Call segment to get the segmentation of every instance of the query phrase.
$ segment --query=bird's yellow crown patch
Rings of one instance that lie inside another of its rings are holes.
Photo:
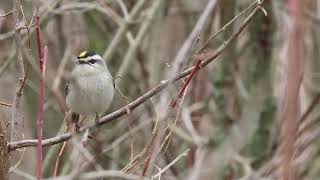
[[[84,51],[80,53],[78,57],[78,59],[81,59],[89,57],[96,55],[97,54],[93,51]]]
[[[87,52],[88,51],[84,51],[80,53],[78,57],[81,58],[85,57]]]

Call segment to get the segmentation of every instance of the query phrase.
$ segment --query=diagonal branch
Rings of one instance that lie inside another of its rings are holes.
[[[160,92],[164,89],[169,85],[182,78],[190,74],[196,66],[193,66],[176,75],[174,78],[161,81],[159,84],[132,102],[125,106],[103,117],[99,121],[99,126],[110,122],[126,114],[127,114],[129,108],[131,111],[152,97]],[[252,11],[250,15],[246,18],[240,26],[238,30],[228,39],[214,52],[209,54],[202,62],[200,66],[202,68],[207,65],[214,60],[221,54],[222,54],[229,44],[239,36],[244,29],[255,16],[261,9],[260,4],[257,4],[256,8]],[[43,140],[43,146],[49,146],[63,142],[69,140],[74,134],[70,133],[66,133],[61,135]],[[13,151],[20,148],[33,146],[37,146],[37,140],[24,140],[22,141],[13,142],[8,145],[9,151]],[[88,125],[80,129],[80,132],[84,132],[87,129],[95,127],[95,125],[91,124],[93,125]]]

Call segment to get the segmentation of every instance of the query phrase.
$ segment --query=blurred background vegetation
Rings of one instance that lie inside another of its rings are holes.
[[[307,180],[320,179],[320,149],[318,120],[319,82],[320,0],[305,0],[299,10],[302,15],[300,19],[289,11],[290,1],[266,0],[263,5],[267,15],[260,11],[245,29],[216,60],[200,70],[189,85],[186,94],[176,110],[170,111],[166,118],[161,118],[168,106],[161,106],[161,98],[172,98],[176,96],[183,82],[179,81],[126,115],[91,132],[95,138],[88,140],[85,150],[95,158],[93,165],[85,168],[84,172],[93,172],[101,170],[120,170],[126,167],[127,173],[139,176],[143,172],[146,157],[151,151],[148,147],[156,120],[169,127],[171,134],[166,148],[156,155],[149,166],[145,176],[157,175],[159,168],[165,167],[176,158],[180,159],[164,172],[160,179],[186,179],[221,180],[244,179],[266,177],[278,179],[284,166],[281,160],[282,155],[288,152],[281,150],[283,127],[285,123],[284,113],[286,98],[298,98],[298,121],[296,131],[292,136],[295,140],[294,147],[297,178]],[[64,100],[67,78],[77,55],[84,50],[93,50],[104,57],[113,76],[118,77],[116,83],[124,97],[118,92],[107,114],[127,104],[157,85],[160,81],[167,78],[177,54],[208,4],[208,0],[48,0],[40,0],[41,38],[42,45],[47,45],[49,53],[46,76],[44,127],[44,138],[53,137],[64,132],[66,124],[61,99]],[[24,67],[28,74],[22,97],[23,121],[18,124],[20,139],[36,139],[39,79],[34,10],[36,1],[24,0],[21,3],[19,22]],[[254,0],[218,0],[184,60],[179,67],[179,72],[191,66],[194,62],[196,53],[205,42],[209,41],[203,55],[212,53],[236,31],[255,6],[245,11]],[[5,126],[11,121],[13,102],[19,76],[16,53],[17,44],[14,40],[15,22],[11,13],[4,17],[0,17],[0,102],[7,105],[0,105],[0,119]],[[45,177],[70,175],[88,157],[80,154],[75,142],[68,141],[57,167],[55,167],[62,144],[44,148],[43,173]],[[31,179],[35,177],[37,152],[36,148],[29,147],[11,153],[11,167],[19,163],[10,174],[10,179]],[[302,82],[299,86],[299,96],[289,97],[287,92],[290,67],[299,66],[303,72]],[[290,66],[290,46],[291,42],[300,42],[297,51],[302,49],[303,55],[299,65]],[[12,11],[13,1],[0,1],[0,15]],[[217,37],[210,40],[211,36],[236,16],[239,17]],[[299,27],[299,34],[290,35],[291,30]],[[136,164],[132,166],[132,160],[140,154]],[[5,135],[10,139],[10,124]],[[301,26],[293,25],[295,17]],[[291,41],[292,38],[300,38],[300,41]],[[141,153],[146,147],[147,153]],[[82,124],[94,123],[86,121]]]

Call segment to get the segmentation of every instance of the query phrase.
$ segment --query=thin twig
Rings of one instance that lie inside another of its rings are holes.
[[[178,119],[180,115],[182,104],[184,101],[186,95],[187,89],[187,85],[186,88],[182,91],[180,92],[184,93],[180,96],[182,96],[182,99],[179,104],[177,112],[176,117],[173,124],[169,124],[165,130],[166,132],[168,128],[169,129],[170,129],[163,142],[160,147],[160,149],[162,152],[162,154],[165,154],[166,151],[169,146],[171,138],[170,140],[170,138],[174,128],[176,126]],[[185,83],[186,85],[186,82]],[[172,109],[172,106],[171,107]]]
[[[64,142],[58,154],[57,159],[56,159],[54,168],[53,173],[53,177],[56,177],[57,175],[59,165],[60,161],[61,158],[67,143],[68,142]]]
[[[62,0],[49,0],[45,3],[49,5],[47,5],[40,8],[40,13],[39,13],[42,18],[41,21],[43,21],[48,18],[49,13],[53,8],[54,7]],[[3,41],[14,36],[16,29],[20,29],[22,27],[19,27],[14,30],[1,34],[0,35],[0,41]],[[20,33],[22,34],[20,35],[24,35],[28,33],[29,33],[28,31],[24,31]],[[29,26],[29,28],[35,26],[32,24],[31,24],[27,26]],[[25,43],[25,39],[26,41],[25,37],[22,42],[22,44]],[[30,29],[30,32],[31,32],[35,29]],[[26,27],[24,26],[23,26],[24,28]]]
[[[49,166],[50,168],[54,157],[56,157],[55,155],[57,151],[58,153],[61,146],[61,144],[56,146],[51,146],[47,151],[45,157],[43,161],[43,172],[49,172]],[[66,131],[67,128],[65,124],[63,123],[57,132],[57,135],[61,133]],[[64,118],[63,122],[67,121]],[[66,119],[66,116],[65,117]]]
[[[185,41],[180,49],[177,54],[173,62],[174,62],[173,66],[169,73],[168,72],[168,77],[170,78],[179,72],[179,68],[182,67],[183,61],[187,59],[188,55],[189,51],[190,53],[190,47],[191,49],[194,44],[194,42],[201,32],[201,31],[203,28],[208,17],[213,10],[217,3],[217,0],[211,0],[207,3],[206,7],[201,15],[198,20],[192,31],[188,37]]]
[[[77,2],[75,3],[70,3],[62,6],[57,9],[53,10],[53,13],[58,14],[65,13],[68,11],[73,11],[78,10],[84,12],[92,10],[95,10],[109,17],[109,19],[115,21],[116,24],[120,25],[124,23],[124,20],[109,7],[104,5],[103,5],[104,7],[96,3],[90,2],[91,3],[83,2]]]
[[[124,18],[127,19],[128,19],[129,15],[128,10],[124,2],[122,1],[124,0],[117,0],[117,2],[119,5],[124,15]]]
[[[129,22],[136,18],[138,14],[141,10],[146,0],[139,0],[133,8],[127,20],[122,24],[117,32],[114,37],[110,44],[106,50],[103,55],[103,58],[108,60],[112,59],[113,56],[119,44],[122,40],[129,26]]]
[[[316,108],[320,101],[320,94],[318,94],[312,101],[300,118],[299,121],[299,126],[298,133],[297,137],[299,137],[309,128],[314,125],[315,122],[317,122],[317,118],[313,118],[309,120],[309,118],[308,118],[311,114]]]
[[[22,153],[18,161],[15,165],[11,166],[9,170],[9,173],[13,172],[21,163],[24,157],[26,149],[24,148],[23,147]]]
[[[21,153],[20,157],[17,163],[9,168],[9,173],[10,173],[16,169],[21,163],[24,157],[26,149],[24,148],[23,147],[22,154]],[[24,138],[24,134],[22,134],[23,140]]]
[[[196,54],[198,54],[206,48],[206,47],[209,43],[211,41],[216,37],[222,33],[224,31],[231,25],[240,17],[246,12],[258,3],[256,1],[251,4],[245,9],[235,16],[226,24],[215,33],[211,35],[210,36],[207,40],[199,49]]]
[[[191,80],[195,75],[200,68],[200,65],[202,61],[201,58],[197,57],[195,65],[192,71],[186,81],[183,85],[179,92],[177,97],[173,99],[170,106],[171,108],[175,108],[176,104],[178,100],[178,99],[182,97],[187,87],[191,81]]]
[[[162,172],[163,173],[177,162],[183,157],[187,156],[190,150],[191,149],[188,149],[186,150],[175,158],[172,162],[170,162],[167,166],[162,169],[156,174],[152,176],[152,179],[154,179],[160,176],[161,176]]]
[[[34,176],[22,171],[18,169],[14,169],[13,172],[15,174],[19,176],[23,177],[23,179],[28,180],[36,180],[36,176],[35,178]]]
[[[10,11],[4,14],[0,15],[0,17],[5,17],[9,15],[13,14],[13,10]]]
[[[116,74],[116,76],[125,76],[125,73],[128,73],[128,69],[137,52],[138,48],[148,31],[148,30],[153,22],[154,22],[153,19],[154,19],[156,14],[159,10],[163,1],[164,0],[155,0],[150,8],[148,15],[145,17],[146,19],[141,26],[133,44],[129,49],[123,60],[122,64],[121,64],[119,69]]]
[[[4,72],[9,68],[7,67],[11,64],[10,63],[14,62],[12,60],[15,56],[15,50],[12,48],[14,48],[14,43],[11,48],[13,49],[11,50],[10,49],[10,54],[8,56],[6,60],[2,60],[4,61],[1,66],[0,69],[0,78]]]
[[[129,133],[130,132],[127,132],[114,141],[105,148],[98,154],[94,157],[94,161],[96,161],[100,156],[100,155],[105,153],[112,149],[116,148],[118,146],[122,143],[130,136]],[[145,121],[140,124],[132,129],[133,134],[134,133],[141,130],[143,128],[151,122],[149,121]],[[91,163],[90,162],[86,162],[81,166],[80,171],[84,171],[88,168]],[[129,163],[132,164],[132,162]]]
[[[14,106],[8,103],[0,102],[0,105],[9,107],[13,107]]]
[[[310,105],[308,107],[306,111],[304,112],[299,121],[300,124],[304,122],[310,114],[315,108],[319,103],[320,101],[320,94],[318,94],[312,101]]]
[[[126,174],[124,172],[112,170],[107,170],[109,171],[97,171],[93,172],[85,173],[81,175],[81,178],[86,179],[90,179],[107,178],[118,178],[125,179],[136,180],[140,180],[144,179],[139,176],[134,175]]]
[[[158,116],[158,112],[152,99],[151,97],[150,99],[151,101],[155,110],[156,117],[155,120],[154,126],[152,131],[152,135],[144,149],[142,150],[140,154],[139,154],[131,161],[129,165],[122,169],[122,171],[127,172],[134,168],[135,167],[139,164],[140,164],[144,156],[145,157],[148,151],[148,153],[149,153],[146,158],[145,163],[146,164],[148,164],[148,161],[150,161],[150,155],[153,150],[153,143],[156,137],[158,130],[158,123],[159,119]],[[141,174],[142,175],[145,173],[146,169],[147,166],[145,165],[143,170]]]
[[[20,94],[22,94],[22,91],[25,85],[29,70],[29,65],[27,65],[26,73],[23,78],[22,81],[21,87],[20,88],[18,92]]]
[[[150,161],[155,149],[155,144],[156,143],[152,142],[151,147],[148,152],[147,158],[146,159],[144,163],[143,169],[141,173],[141,176],[145,176],[146,173],[149,165],[150,163]]]

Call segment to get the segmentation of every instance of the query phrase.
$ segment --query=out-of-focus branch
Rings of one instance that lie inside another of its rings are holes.
[[[178,100],[178,99],[182,97],[187,87],[191,81],[191,80],[195,75],[200,68],[201,60],[201,58],[197,58],[195,64],[195,65],[191,73],[190,74],[190,75],[185,82],[181,88],[178,94],[178,96],[173,99],[171,104],[171,108],[174,108],[175,107]]]
[[[312,125],[314,125],[313,122],[314,124],[314,119],[309,120],[307,119],[309,116],[315,109],[316,108],[320,101],[320,94],[318,94],[312,101],[310,105],[308,106],[306,110],[302,115],[299,121],[299,129],[298,131],[299,135],[302,133],[308,128]]]
[[[73,11],[77,10],[82,11],[86,11],[95,10],[107,16],[109,16],[109,19],[115,21],[116,24],[120,25],[124,23],[124,20],[119,16],[113,12],[112,13],[111,8],[104,8],[98,4],[97,3],[89,2],[91,3],[83,2],[75,2],[77,3],[73,3],[67,4],[62,6],[52,11],[56,14],[60,14],[65,13],[69,11]]]
[[[12,49],[14,48],[13,46],[11,51],[10,49],[10,53],[6,60],[3,60],[3,62],[0,68],[0,78],[8,68],[8,67],[12,61],[13,57],[14,59],[15,54],[15,50]]]
[[[309,19],[315,24],[320,25],[320,18],[318,17],[314,14],[308,9],[306,9],[305,8],[304,13],[308,19]]]
[[[20,5],[20,1],[18,0],[14,0],[13,16],[15,24],[15,33],[14,37],[16,46],[16,55],[18,66],[18,70],[17,68],[19,79],[14,99],[13,107],[12,111],[11,128],[11,142],[14,141],[18,140],[17,135],[18,130],[17,129],[16,125],[22,125],[23,119],[23,112],[21,108],[21,103],[22,91],[24,84],[25,73],[23,60],[22,53],[21,34],[20,36],[19,25],[20,21],[19,19]]]
[[[183,86],[177,96],[177,97],[172,99],[169,109],[167,106],[170,100],[169,99],[170,96],[168,92],[163,93],[160,98],[160,102],[158,103],[158,107],[161,107],[159,119],[159,127],[156,136],[155,140],[152,145],[152,149],[148,153],[148,155],[145,161],[143,170],[141,176],[148,174],[153,171],[151,166],[148,170],[149,164],[154,164],[156,159],[160,152],[165,150],[162,149],[164,145],[161,145],[161,138],[164,137],[163,143],[168,143],[169,135],[170,137],[171,131],[166,135],[167,131],[163,123],[170,113],[174,108],[177,102],[178,98],[182,96],[189,83],[193,76],[192,73],[188,79],[189,82],[185,82]],[[197,40],[197,38],[202,30],[207,18],[213,10],[216,5],[217,0],[209,0],[193,29],[177,53],[174,59],[171,63],[171,67],[166,73],[166,78],[170,80],[177,74],[182,66],[186,64],[188,55],[190,54],[190,51]],[[192,70],[192,72],[196,72],[198,68],[200,68],[201,61],[200,60]],[[180,105],[179,107],[177,117],[180,111]],[[180,104],[184,101],[181,101],[180,103]]]
[[[10,107],[12,107],[12,105],[7,103],[1,102],[0,101],[0,105]]]
[[[123,61],[117,73],[116,72],[116,77],[120,76],[124,76],[124,73],[127,73],[131,63],[135,56],[138,48],[152,23],[155,16],[158,11],[163,0],[157,0],[153,2],[152,6],[151,6],[148,14],[146,15],[146,19],[141,26],[133,44],[129,49],[126,55],[125,56]]]
[[[0,15],[0,17],[5,17],[11,15],[13,12],[13,10],[12,10],[8,12]]]
[[[126,174],[120,171],[110,170],[108,171],[100,171],[85,173],[82,176],[81,174],[81,178],[86,179],[90,179],[107,178],[119,178],[123,179],[138,180],[145,179],[139,176],[134,175]]]
[[[223,32],[227,30],[226,29],[230,26],[245,13],[251,8],[257,4],[257,2],[254,2],[251,4],[245,9],[235,16],[227,23],[221,28],[218,31],[211,35],[210,36],[204,44],[199,48],[198,53],[204,50],[209,43],[209,42],[215,38]]]
[[[110,122],[128,113],[128,109],[132,110],[139,106],[152,97],[160,92],[169,85],[191,73],[195,66],[192,66],[184,71],[169,79],[161,81],[158,85],[127,105],[103,117],[99,121],[99,126]],[[258,5],[243,22],[239,27],[237,31],[233,33],[231,37],[224,42],[215,52],[209,54],[202,62],[200,66],[202,68],[207,65],[218,57],[228,46],[232,42],[237,38],[249,23],[261,9],[260,5]],[[74,135],[71,133],[67,133],[51,138],[44,140],[42,146],[48,146],[63,142],[71,138]],[[10,151],[12,151],[23,147],[36,146],[37,144],[37,140],[22,140],[24,141],[13,142],[8,145]],[[96,127],[92,124],[84,127],[80,129],[80,132],[84,132],[86,129]]]
[[[173,67],[168,74],[168,78],[169,76],[170,78],[176,74],[178,71],[179,73],[179,68],[181,67],[183,62],[188,56],[188,52],[190,52],[190,50],[196,39],[199,35],[208,17],[216,5],[217,1],[215,0],[210,0],[212,1],[208,1],[208,2],[205,9],[199,18],[191,33],[190,34],[183,44],[176,56],[173,62],[175,63],[171,66]]]
[[[165,167],[162,169],[156,174],[152,176],[152,179],[156,179],[157,177],[161,177],[162,172],[163,173],[177,162],[183,157],[187,156],[189,151],[191,150],[189,149],[186,150],[175,158],[174,160]]]
[[[299,96],[300,94],[300,87],[302,79],[303,73],[304,62],[303,31],[303,2],[298,0],[287,0],[287,6],[289,11],[289,15],[292,25],[288,33],[288,53],[287,57],[288,69],[286,86],[281,114],[281,122],[282,120],[280,136],[281,140],[279,148],[279,152],[282,157],[281,164],[282,170],[281,174],[280,179],[287,180],[297,180],[297,170],[295,162],[294,164],[294,159],[296,151],[295,141],[296,141],[299,122],[300,114],[299,110],[300,106]]]
[[[48,17],[49,12],[62,0],[49,0],[45,3],[48,5],[40,7],[39,14],[42,18],[41,21],[42,21],[46,20],[49,16]],[[1,34],[0,35],[0,41],[2,41],[6,40],[11,37],[14,36],[16,30],[14,30]],[[25,31],[21,32],[21,35],[25,35],[28,34],[28,31]],[[19,27],[18,29],[26,28],[25,27],[25,26]],[[31,34],[32,31],[33,32],[34,29],[29,29]],[[31,28],[34,25],[30,25]],[[22,41],[25,42],[25,39]],[[17,27],[15,28],[17,29]]]
[[[42,179],[42,136],[43,116],[43,112],[44,92],[44,81],[45,71],[47,59],[47,52],[48,54],[47,46],[45,46],[44,51],[43,58],[42,56],[40,38],[40,19],[38,15],[37,18],[37,37],[38,43],[39,59],[40,73],[41,71],[40,79],[39,102],[38,117],[37,121],[38,133],[38,152],[37,171],[37,175],[38,179]]]
[[[23,179],[28,180],[37,180],[35,177],[23,171],[18,169],[14,169],[13,172],[15,174],[22,177]]]
[[[137,17],[138,14],[145,3],[145,0],[139,0],[133,8],[129,15],[128,19],[122,24],[108,47],[108,49],[104,52],[103,57],[105,59],[112,59],[116,49],[123,38],[128,28],[130,22]]]

